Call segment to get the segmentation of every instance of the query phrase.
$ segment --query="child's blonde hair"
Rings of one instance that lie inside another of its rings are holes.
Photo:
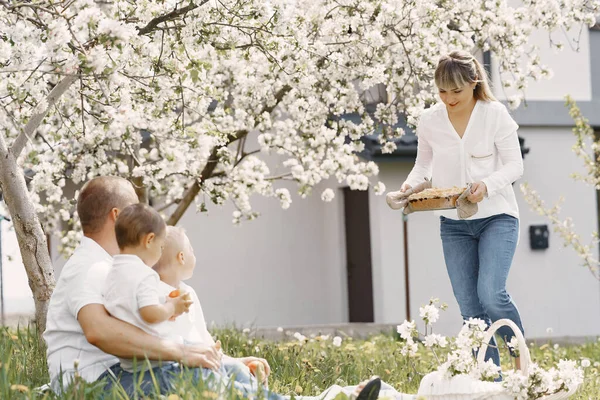
[[[166,236],[161,257],[153,267],[156,271],[160,271],[162,268],[169,267],[170,265],[175,259],[179,253],[184,250],[184,240],[186,233],[184,229],[180,227],[171,226],[167,226],[166,231]]]
[[[487,74],[484,68],[478,60],[472,55],[465,51],[454,51],[441,57],[435,72],[435,83],[438,88],[448,89],[461,88],[468,84],[475,83],[474,96],[476,100],[491,101],[497,101],[491,90]]]

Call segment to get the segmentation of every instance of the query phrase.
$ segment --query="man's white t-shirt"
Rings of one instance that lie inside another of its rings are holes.
[[[168,338],[175,327],[175,321],[166,321],[154,324],[147,323],[140,315],[139,309],[144,307],[158,305],[165,302],[165,297],[160,298],[159,289],[160,279],[159,275],[136,255],[124,254],[114,255],[113,265],[104,282],[103,294],[105,307],[112,316],[135,326],[156,337]],[[121,366],[125,371],[133,372],[134,366],[131,359],[120,359]],[[144,366],[145,360],[139,360],[135,369],[139,370]],[[154,361],[149,363],[154,367],[160,364]]]
[[[77,319],[79,311],[85,306],[91,304],[102,304],[102,285],[112,265],[112,258],[100,245],[90,238],[84,237],[74,253],[63,268],[51,298],[47,315],[47,326],[43,336],[47,345],[47,358],[52,387],[56,392],[60,392],[60,381],[61,369],[63,386],[67,386],[73,378],[75,361],[78,361],[78,373],[85,381],[92,382],[96,381],[103,372],[119,361],[116,357],[105,353],[88,342]]]
[[[193,303],[188,312],[183,314],[176,318],[170,339],[178,342],[182,341],[187,344],[201,344],[214,345],[215,343],[207,328],[202,308],[197,295],[192,287],[181,282],[179,288],[180,292],[190,293]],[[172,291],[177,289],[160,280],[159,287],[161,297],[166,297]]]

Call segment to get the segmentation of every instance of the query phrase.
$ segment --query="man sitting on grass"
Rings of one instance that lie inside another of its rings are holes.
[[[85,184],[80,191],[77,203],[77,209],[84,235],[80,244],[63,268],[50,301],[47,317],[47,326],[44,336],[47,346],[47,358],[52,389],[59,393],[72,382],[76,373],[86,382],[95,382],[104,373],[119,362],[117,357],[158,360],[175,361],[192,368],[220,366],[220,356],[215,346],[203,345],[183,346],[170,340],[155,337],[132,325],[112,317],[103,306],[102,287],[113,262],[112,257],[119,253],[115,230],[115,222],[122,209],[139,201],[132,184],[123,178],[107,176],[94,178]]]

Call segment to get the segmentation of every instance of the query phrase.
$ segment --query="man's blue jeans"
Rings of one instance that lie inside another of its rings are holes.
[[[141,377],[139,373],[131,373],[123,370],[118,363],[99,377],[98,381],[106,379],[105,393],[109,393],[114,387],[120,385],[130,398],[136,398],[134,394],[147,396],[156,393],[157,389],[162,394],[167,394],[173,391],[174,385],[182,374],[189,373],[195,384],[202,381],[206,388],[215,391],[222,389],[227,390],[231,385],[242,393],[243,397],[250,397],[256,395],[259,389],[250,376],[242,375],[236,366],[225,364],[217,371],[201,368],[194,368],[186,370],[177,363],[166,363],[149,371],[145,371]],[[265,390],[265,399],[272,400],[280,400],[286,397]],[[235,381],[233,376],[229,374],[235,374]]]
[[[488,325],[494,321],[505,318],[512,320],[524,334],[520,316],[516,306],[506,290],[506,282],[518,241],[519,219],[505,214],[500,214],[486,218],[470,220],[457,220],[441,217],[441,236],[445,261],[454,294],[459,306],[463,319],[476,318],[484,320]],[[496,342],[492,338],[485,359],[492,359],[497,366],[501,365]],[[512,328],[504,327],[497,331],[505,341],[510,341],[513,336]]]
[[[222,368],[227,376],[232,379],[242,384],[249,385],[252,387],[257,387],[258,383],[257,379],[251,374],[249,368],[245,366],[242,362],[234,358],[227,357],[222,359]]]

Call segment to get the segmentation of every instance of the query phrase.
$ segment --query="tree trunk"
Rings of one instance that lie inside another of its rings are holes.
[[[29,280],[29,285],[32,291],[36,309],[35,316],[39,335],[43,333],[46,327],[46,315],[48,306],[55,284],[54,272],[48,249],[46,237],[28,192],[22,168],[17,164],[15,156],[8,150],[4,137],[0,134],[0,189],[13,221],[22,258]]]

